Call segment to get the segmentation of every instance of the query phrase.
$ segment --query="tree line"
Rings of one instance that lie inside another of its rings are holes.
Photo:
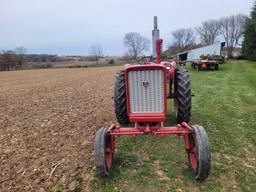
[[[97,45],[92,45],[89,50],[89,55],[87,56],[80,56],[74,55],[66,56],[62,56],[47,54],[29,54],[27,53],[27,49],[23,47],[17,47],[16,49],[12,50],[1,50],[0,53],[0,71],[7,71],[21,69],[29,67],[30,68],[47,67],[52,66],[51,62],[55,62],[76,61],[96,61],[98,64],[98,60],[104,56],[103,54],[103,50],[101,46],[96,44]]]
[[[173,40],[173,44],[169,48],[171,54],[176,54],[176,53],[199,47],[210,45],[214,43],[224,41],[226,46],[228,59],[232,57],[232,53],[237,45],[241,45],[241,40],[243,35],[244,27],[246,16],[242,14],[238,14],[236,15],[232,15],[227,17],[223,17],[219,19],[213,19],[202,22],[201,25],[194,28],[185,28],[179,29],[173,32],[172,31]],[[196,39],[196,38],[198,37],[200,41],[198,45]]]
[[[244,33],[244,40],[242,45],[242,49],[243,53],[247,59],[251,60],[256,61],[256,1],[255,1],[251,11],[250,16],[246,18],[245,22]]]
[[[246,59],[256,60],[256,1],[252,11],[250,18],[242,14],[238,14],[220,18],[203,21],[199,26],[192,28],[183,28],[175,30],[171,33],[173,41],[166,52],[169,56],[174,55],[180,52],[189,50],[213,44],[217,42],[225,42],[227,53],[227,58],[232,58],[232,54],[236,47],[242,45],[242,51]],[[128,51],[125,55],[134,59],[135,61],[139,57],[143,55],[145,51],[148,51],[150,46],[150,41],[139,33],[135,32],[131,32],[124,35],[123,44],[127,47]]]
[[[12,69],[21,69],[24,63],[24,58],[26,53],[26,49],[23,47],[18,47],[14,50],[2,50],[0,53],[0,70],[8,70],[8,71]]]

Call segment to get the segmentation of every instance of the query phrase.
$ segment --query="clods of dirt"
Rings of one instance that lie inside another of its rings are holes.
[[[1,191],[39,191],[58,190],[65,191],[76,188],[78,186],[85,189],[88,179],[93,167],[93,145],[94,135],[98,128],[103,127],[107,127],[112,123],[116,122],[113,106],[113,87],[115,74],[121,67],[102,67],[103,68],[67,69],[33,70],[24,71],[6,72],[0,73],[0,185]]]

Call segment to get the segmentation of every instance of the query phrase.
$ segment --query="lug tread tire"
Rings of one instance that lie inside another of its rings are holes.
[[[195,179],[197,180],[204,181],[209,176],[211,168],[211,155],[210,148],[207,135],[205,130],[202,126],[198,125],[193,125],[192,128],[194,131],[193,135],[195,140],[197,151],[198,158],[197,156],[198,162],[197,168],[195,171],[192,167],[189,158],[189,165]]]
[[[110,171],[107,167],[106,164],[106,156],[105,149],[106,145],[107,131],[105,128],[100,128],[96,133],[94,149],[95,149],[95,160],[96,172],[101,176],[108,176]]]
[[[123,70],[117,73],[115,78],[114,95],[114,104],[116,117],[118,122],[122,125],[128,124],[129,122],[129,120],[127,112],[126,99],[125,82],[125,75]]]
[[[175,92],[177,99],[176,97],[178,104],[178,110],[176,118],[176,122],[179,123],[186,122],[188,123],[190,119],[191,113],[191,91],[189,75],[187,71],[185,69],[181,68],[176,68],[175,73]]]

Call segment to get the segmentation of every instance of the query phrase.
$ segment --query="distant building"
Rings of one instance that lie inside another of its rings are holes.
[[[208,46],[204,46],[204,47],[194,49],[182,52],[177,54],[177,59],[185,61],[194,61],[200,59],[200,56],[203,55],[215,55],[224,56],[223,51],[222,53],[222,49],[225,45],[225,42],[221,42],[223,43],[216,43]]]

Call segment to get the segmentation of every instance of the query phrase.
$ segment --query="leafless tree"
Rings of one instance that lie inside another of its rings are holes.
[[[182,28],[177,30],[172,33],[174,40],[174,41],[173,45],[177,47],[179,52],[189,49],[190,45],[195,44],[195,37],[194,30],[190,28]]]
[[[0,71],[5,69],[4,61],[4,57],[2,53],[0,53]]]
[[[23,64],[24,64],[24,57],[27,51],[24,47],[20,46],[22,47],[17,47],[15,50],[17,61],[17,63],[20,69],[21,69]]]
[[[168,55],[171,56],[176,55],[179,51],[179,47],[178,49],[177,45],[169,45],[167,52]]]
[[[124,45],[128,48],[128,52],[131,57],[136,60],[137,58],[143,54],[143,52],[149,50],[149,46],[150,42],[147,38],[143,37],[140,33],[135,32],[132,32],[125,34],[124,41]]]
[[[230,59],[232,57],[232,53],[237,44],[238,45],[243,33],[243,28],[246,16],[241,14],[236,14],[238,15],[234,15],[227,17],[225,17],[220,19],[221,27],[221,34],[222,34],[224,39],[225,39],[227,50],[227,55]]]
[[[197,27],[196,26],[196,30],[200,37],[202,45],[209,45],[213,44],[216,40],[217,36],[219,36],[221,31],[221,27],[220,22],[219,20],[210,20],[202,22],[201,26]]]
[[[103,57],[103,48],[98,44],[94,44],[96,45],[92,45],[89,50],[89,54],[93,57],[95,58],[96,64],[98,64],[99,58],[102,57]]]
[[[3,70],[8,70],[8,71],[12,68],[14,68],[16,63],[16,59],[15,52],[11,50],[3,50],[1,51],[2,53],[0,59],[0,69]]]
[[[93,57],[95,58],[96,64],[98,64],[99,58],[103,57],[103,49],[100,45],[96,44],[94,45],[92,45],[89,50],[89,54]]]

